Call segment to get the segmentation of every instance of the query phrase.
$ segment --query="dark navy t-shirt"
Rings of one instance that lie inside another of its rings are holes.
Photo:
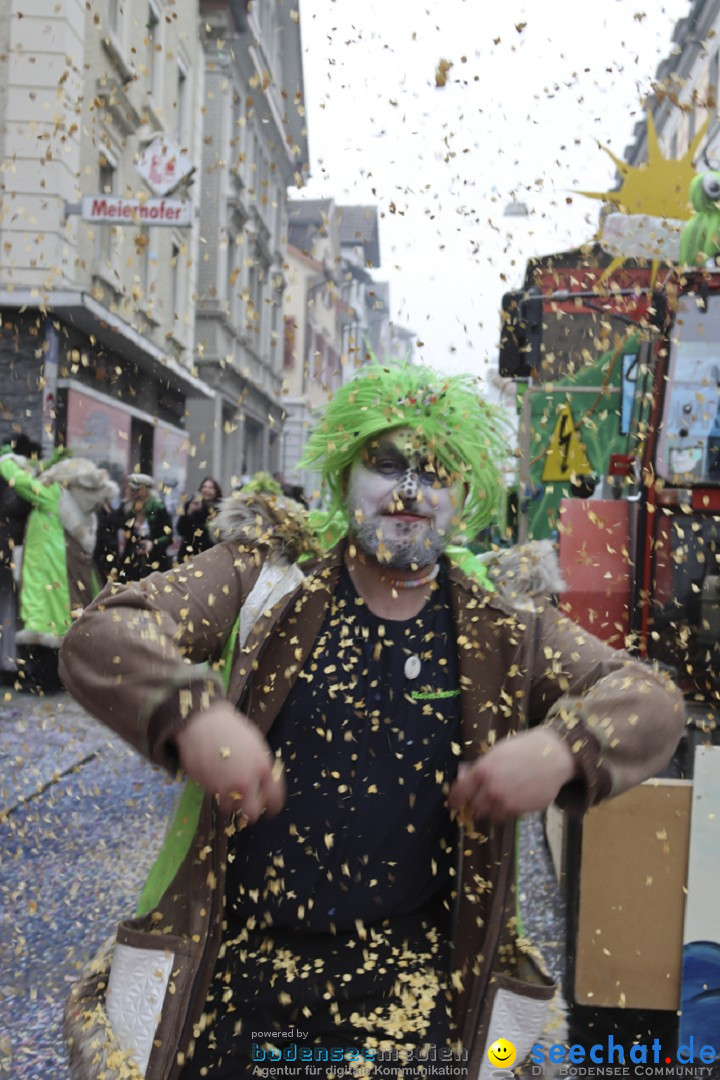
[[[229,918],[290,929],[299,927],[320,933],[352,928],[358,919],[369,922],[422,910],[446,888],[455,857],[455,829],[446,806],[448,787],[456,775],[460,752],[459,693],[457,654],[447,578],[443,567],[422,612],[413,619],[398,621],[376,617],[357,594],[345,566],[312,651],[267,740],[286,766],[287,801],[280,814],[245,828],[231,839],[226,893]]]

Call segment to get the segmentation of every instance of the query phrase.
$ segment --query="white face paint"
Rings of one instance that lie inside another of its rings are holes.
[[[346,501],[351,530],[361,550],[391,568],[405,570],[427,567],[434,564],[446,545],[456,525],[464,496],[463,485],[445,470],[409,428],[400,428],[385,433],[368,441],[358,455],[350,470]]]

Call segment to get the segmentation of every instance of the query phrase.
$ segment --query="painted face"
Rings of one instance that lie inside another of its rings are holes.
[[[366,443],[350,469],[346,499],[351,530],[361,550],[391,568],[405,570],[431,566],[443,551],[456,524],[463,500],[463,487],[456,477],[448,473],[411,429],[399,428],[373,438]]]

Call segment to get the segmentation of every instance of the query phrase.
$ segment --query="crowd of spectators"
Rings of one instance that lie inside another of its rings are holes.
[[[0,449],[0,681],[23,689],[49,691],[57,688],[57,649],[74,612],[71,584],[78,576],[74,566],[67,576],[68,589],[60,589],[68,603],[54,605],[40,631],[28,634],[28,598],[35,585],[57,602],[56,589],[38,579],[37,567],[53,567],[53,558],[62,547],[70,560],[78,558],[76,530],[82,525],[82,544],[90,572],[84,586],[86,603],[109,581],[138,581],[154,571],[164,571],[197,555],[213,545],[212,522],[223,498],[220,483],[209,475],[202,480],[198,490],[180,502],[176,516],[172,515],[161,490],[152,475],[135,470],[126,476],[123,493],[110,477],[109,471],[59,450],[47,463],[41,461],[41,446],[21,435]],[[243,479],[263,490],[283,494],[305,504],[303,489],[265,473]],[[23,558],[27,532],[34,513],[38,521],[33,533],[35,546],[47,540],[48,550],[35,556],[35,572],[23,582]],[[57,460],[73,461],[72,469],[57,470]],[[43,517],[52,520],[59,519],[57,531],[49,530]],[[80,483],[82,508],[78,515],[75,503]]]

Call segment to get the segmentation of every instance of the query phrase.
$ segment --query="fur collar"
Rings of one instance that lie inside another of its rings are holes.
[[[85,553],[92,554],[95,548],[97,529],[96,510],[107,500],[115,498],[118,493],[118,487],[110,478],[106,470],[83,458],[65,458],[50,467],[41,474],[42,482],[47,485],[57,483],[61,488],[58,510],[58,515],[64,530],[77,541]]]
[[[99,500],[98,505],[107,499],[115,498],[118,493],[117,485],[111,479],[106,469],[98,467],[94,462],[82,457],[65,457],[42,471],[41,476],[43,483],[47,484],[58,483],[65,487],[77,487],[84,490],[96,492]]]
[[[87,512],[83,510],[69,489],[63,488],[61,492],[58,508],[58,515],[64,530],[77,541],[85,553],[92,554],[95,548],[97,531],[97,516],[93,511]]]
[[[556,551],[552,541],[546,539],[513,546],[480,557],[485,564],[489,575],[498,592],[514,609],[533,612],[542,601],[549,600],[552,595],[564,591],[566,587],[560,570]]]
[[[321,550],[310,524],[309,516],[305,508],[290,498],[251,491],[241,491],[223,500],[217,515],[210,524],[211,535],[215,541],[232,541],[255,547],[266,547],[271,559],[292,562],[304,554],[321,555]]]
[[[239,542],[253,547],[266,546],[272,559],[292,561],[304,553],[320,554],[317,541],[310,527],[308,514],[302,506],[290,499],[254,492],[240,492],[222,501],[218,515],[211,524],[211,532],[215,540]],[[478,560],[484,564],[498,596],[516,610],[533,611],[539,604],[565,588],[553,543],[549,539],[530,542],[478,556]]]

